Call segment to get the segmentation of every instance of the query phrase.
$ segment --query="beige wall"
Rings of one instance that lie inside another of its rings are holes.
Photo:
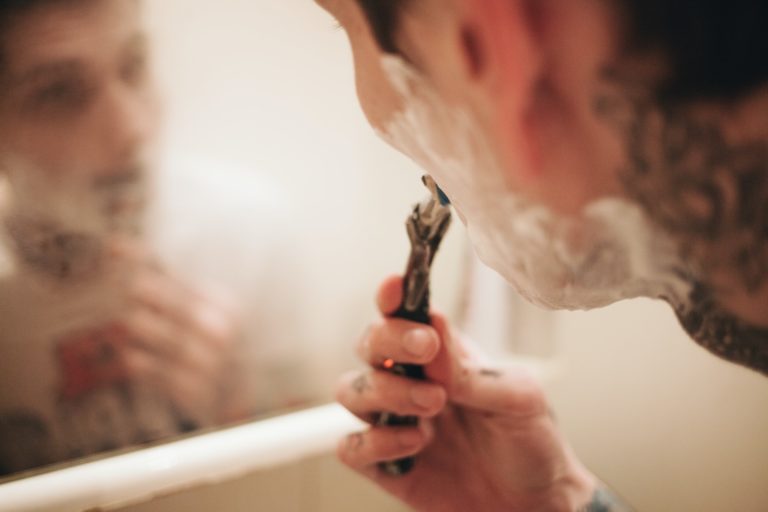
[[[763,512],[768,510],[768,379],[715,358],[688,339],[666,304],[640,300],[616,305],[599,312],[557,314],[557,336],[565,366],[564,374],[552,387],[552,396],[561,422],[580,456],[590,468],[614,486],[642,512]]]

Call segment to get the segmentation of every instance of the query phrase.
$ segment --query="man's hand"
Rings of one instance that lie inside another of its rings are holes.
[[[555,426],[542,390],[536,379],[524,370],[516,368],[489,368],[475,363],[452,335],[444,318],[438,314],[432,314],[432,327],[388,317],[400,304],[402,280],[393,277],[383,284],[378,295],[379,308],[384,317],[373,325],[363,337],[359,347],[360,356],[372,367],[367,371],[347,374],[340,382],[337,398],[350,411],[373,426],[365,432],[349,436],[340,443],[338,453],[341,460],[417,510],[441,512],[494,512],[575,511],[589,503],[595,486],[593,479],[572,454]],[[391,358],[397,362],[424,365],[427,381],[416,381],[390,374],[382,369],[382,362]],[[382,411],[421,417],[419,427],[376,427],[376,419]],[[380,470],[377,463],[416,455],[416,465],[408,475],[393,477]]]
[[[167,272],[139,247],[133,244],[122,242],[117,245],[116,254],[125,264],[127,279],[127,306],[116,320],[117,325],[125,332],[125,342],[115,346],[117,359],[130,379],[147,382],[168,398],[185,418],[193,420],[200,426],[233,419],[238,412],[227,410],[222,395],[223,385],[230,376],[235,344],[239,331],[234,308],[226,300],[193,288]]]

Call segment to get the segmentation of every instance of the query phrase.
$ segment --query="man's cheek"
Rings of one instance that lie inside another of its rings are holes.
[[[72,162],[83,164],[84,156],[80,148],[88,143],[89,138],[72,137],[76,127],[68,129],[59,129],[55,127],[37,127],[20,130],[13,138],[9,148],[11,153],[22,157],[32,163],[36,169],[49,173],[53,176],[61,176],[60,170],[67,167]]]
[[[402,109],[402,100],[395,90],[391,87],[389,79],[382,67],[382,60],[384,56],[378,49],[367,31],[350,35],[355,67],[355,76],[357,95],[362,109],[369,123],[378,131],[383,130],[396,112]]]

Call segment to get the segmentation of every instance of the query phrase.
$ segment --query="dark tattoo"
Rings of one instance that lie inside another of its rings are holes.
[[[352,384],[353,389],[358,393],[361,394],[368,390],[372,389],[367,376],[364,372],[354,380]]]
[[[603,89],[594,102],[597,114],[623,132],[628,160],[620,175],[626,190],[658,225],[670,232],[681,245],[681,250],[706,272],[727,270],[736,274],[745,290],[753,292],[768,282],[768,144],[760,139],[737,142],[729,141],[722,129],[720,117],[693,112],[690,107],[658,101],[653,93],[653,88],[636,80],[631,81],[614,70],[604,72]]]
[[[503,376],[503,374],[501,371],[490,369],[481,369],[479,373],[480,373],[481,376],[486,377],[495,378],[499,378]]]
[[[679,277],[691,285],[690,297],[663,297],[671,303],[688,334],[704,347],[719,356],[768,375],[768,329],[749,325],[722,309],[715,300],[714,285],[697,276],[732,275],[739,281],[736,288],[753,294],[768,284],[768,145],[762,140],[734,143],[728,141],[718,122],[679,105],[668,105],[656,100],[651,87],[638,81],[631,81],[612,70],[604,73],[603,90],[595,100],[595,108],[599,116],[620,131],[625,141],[627,164],[619,173],[625,189],[657,225],[669,232],[679,244],[683,256],[691,265],[690,269],[670,269]]]
[[[701,284],[696,284],[692,292],[689,305],[680,305],[675,308],[681,323],[690,336],[708,350],[718,356],[736,363],[756,370],[768,376],[768,329],[751,326],[719,308],[711,293]]]
[[[598,488],[595,492],[590,503],[579,509],[578,512],[631,512],[634,510],[605,488]]]

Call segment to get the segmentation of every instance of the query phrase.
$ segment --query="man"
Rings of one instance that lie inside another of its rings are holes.
[[[150,74],[147,36],[142,26],[141,2],[134,0],[3,1],[0,12],[0,242],[0,475],[234,421],[294,401],[277,381],[267,388],[265,380],[290,371],[279,346],[297,333],[284,327],[291,302],[280,298],[293,281],[273,282],[284,277],[277,266],[289,264],[275,229],[243,224],[244,217],[279,223],[279,211],[262,200],[265,184],[246,177],[185,163],[181,173],[167,167],[160,176],[153,175],[160,107]],[[253,312],[248,323],[238,320],[235,309],[258,300],[265,289],[270,291],[271,306]],[[247,194],[226,197],[226,208],[218,201],[226,178],[242,180],[231,188],[252,190]],[[231,285],[222,293],[207,286],[212,279],[217,287]],[[260,339],[269,339],[270,346],[255,347]],[[254,240],[244,250],[243,239]]]
[[[419,162],[451,199],[481,259],[495,268],[529,300],[550,308],[587,309],[642,295],[668,301],[693,339],[720,357],[768,375],[768,79],[763,55],[768,46],[761,23],[768,8],[754,1],[542,0],[318,0],[346,29],[353,49],[360,101],[372,125],[393,145]],[[518,369],[490,369],[477,363],[453,335],[444,318],[435,313],[432,328],[388,318],[401,298],[399,278],[385,281],[377,298],[382,317],[360,341],[360,353],[373,369],[344,377],[337,392],[341,404],[372,425],[381,411],[422,417],[419,427],[377,428],[346,438],[339,446],[340,459],[419,511],[558,511],[622,509],[577,461],[556,428],[538,382]],[[427,382],[408,381],[382,371],[383,360],[425,365]],[[415,455],[419,460],[410,474],[394,478],[379,471],[379,462]]]

